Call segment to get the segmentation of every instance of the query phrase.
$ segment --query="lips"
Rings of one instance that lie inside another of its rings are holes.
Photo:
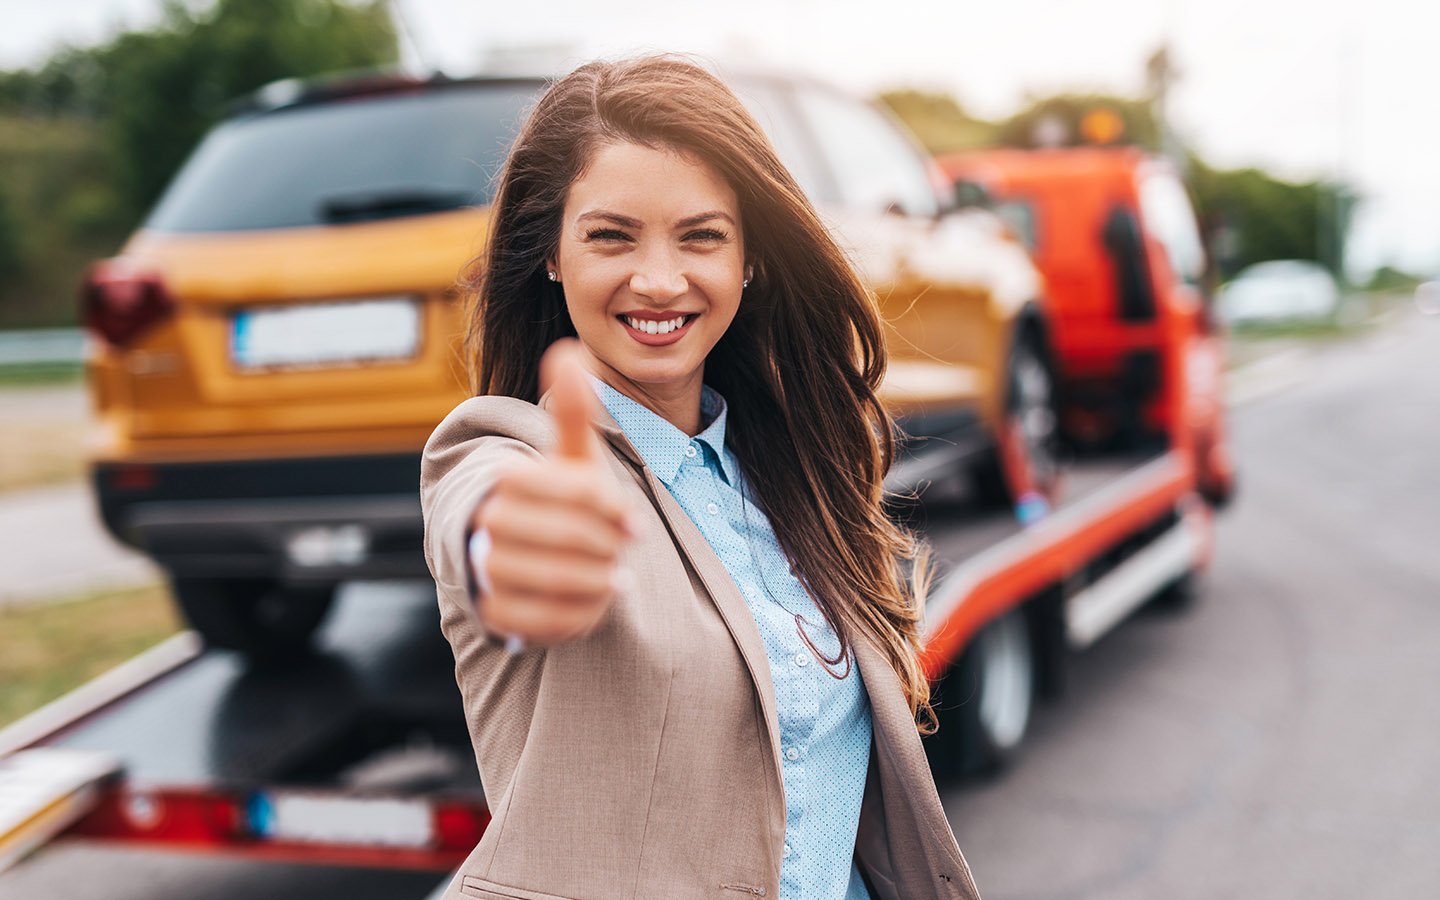
[[[616,319],[625,327],[627,333],[638,342],[651,346],[670,344],[681,339],[695,320],[699,318],[699,313],[654,313],[646,311],[640,314],[628,313],[617,315]]]
[[[633,329],[647,333],[663,335],[668,334],[682,327],[692,316],[681,314],[671,318],[658,320],[625,315],[618,317]]]

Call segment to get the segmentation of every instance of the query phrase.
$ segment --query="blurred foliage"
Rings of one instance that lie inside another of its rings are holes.
[[[881,94],[878,99],[909,127],[929,151],[935,155],[984,147],[996,143],[996,126],[992,123],[970,116],[953,97],[948,94],[909,89],[891,91]]]
[[[1266,260],[1291,259],[1313,260],[1327,267],[1339,279],[1343,279],[1343,242],[1356,202],[1355,195],[1343,187],[1327,182],[1294,183],[1281,180],[1257,169],[1215,170],[1192,154],[1187,173],[1198,202],[1199,212],[1220,276],[1227,279],[1246,266]]]
[[[398,58],[396,35],[383,0],[218,0],[208,7],[167,0],[162,23],[151,30],[124,33],[98,48],[63,48],[36,70],[0,72],[0,328],[68,324],[75,320],[73,295],[86,262],[117,250],[203,134],[222,116],[231,101],[277,79],[390,65]]]
[[[0,184],[0,283],[15,279],[23,270],[23,259],[21,226],[13,210],[11,200]]]
[[[1425,279],[1421,277],[1395,268],[1387,265],[1376,270],[1364,288],[1369,291],[1379,293],[1409,293],[1414,291]]]
[[[75,115],[21,115],[0,113],[0,223],[0,327],[38,327],[73,322],[77,280],[90,260],[113,252],[133,223],[133,215],[126,213],[117,194],[113,155],[107,149],[103,122]]]

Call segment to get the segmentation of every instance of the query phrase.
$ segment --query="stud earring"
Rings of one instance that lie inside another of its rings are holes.
[[[747,266],[744,275],[742,282],[742,290],[750,285],[753,275],[753,266]]]
[[[549,281],[554,282],[558,282],[558,275],[556,271],[552,270],[548,270],[547,274]]]

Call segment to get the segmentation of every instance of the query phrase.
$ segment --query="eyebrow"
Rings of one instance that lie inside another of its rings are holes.
[[[729,223],[733,226],[735,223],[731,216],[723,211],[719,210],[713,210],[700,213],[681,220],[677,223],[677,227],[684,228],[700,224],[709,220],[717,218],[722,219]]]
[[[577,217],[577,223],[592,219],[598,219],[606,221],[625,227],[637,229],[643,227],[643,223],[630,217],[606,210],[601,209],[586,212]],[[734,226],[734,219],[727,213],[721,210],[711,210],[687,217],[677,222],[676,227],[681,228],[691,227],[713,219],[722,219]]]
[[[634,219],[612,212],[604,210],[593,210],[582,214],[577,218],[576,222],[583,222],[589,219],[599,219],[611,222],[623,227],[638,228],[642,227],[642,223]]]

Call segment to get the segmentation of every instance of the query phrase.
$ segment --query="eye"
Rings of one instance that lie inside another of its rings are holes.
[[[717,229],[709,228],[701,228],[690,232],[685,235],[684,239],[688,241],[711,242],[722,242],[728,239],[728,234]]]
[[[630,235],[621,230],[613,228],[597,228],[587,232],[586,239],[590,241],[609,242],[616,242],[631,241]]]

